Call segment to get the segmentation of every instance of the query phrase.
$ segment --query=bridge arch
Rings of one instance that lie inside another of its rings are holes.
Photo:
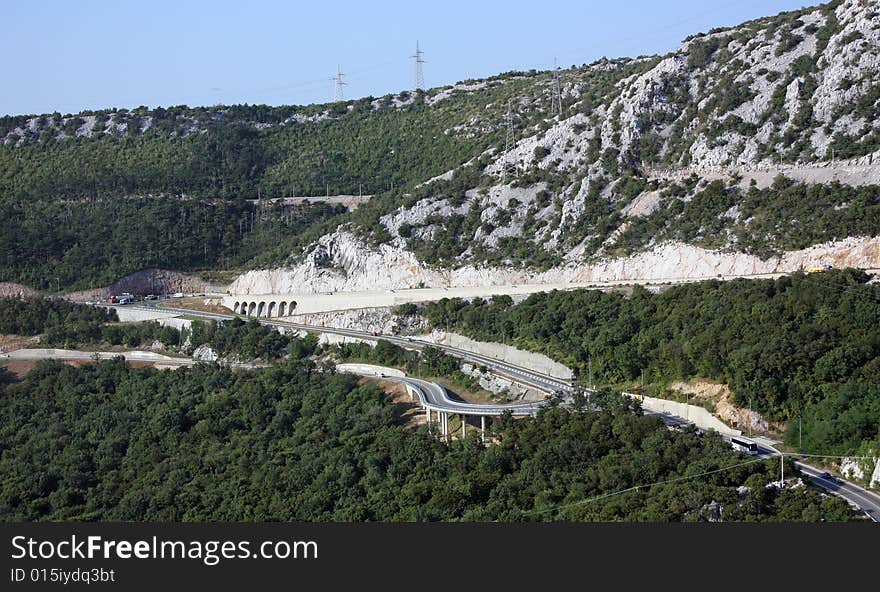
[[[251,302],[248,306],[247,312],[247,316],[253,316],[255,312],[256,304],[255,302]]]
[[[233,311],[236,314],[240,313],[239,312],[240,304],[239,302],[235,302],[234,304]]]
[[[258,317],[262,317],[264,316],[265,308],[265,302],[261,301],[258,306],[256,316]]]
[[[286,309],[286,302],[282,301],[281,301],[279,305],[278,314],[279,317],[283,317],[287,315],[285,315]]]
[[[268,317],[273,317],[275,316],[276,308],[276,302],[273,301],[269,303],[267,314]]]
[[[288,309],[288,315],[292,315],[297,306],[297,302],[295,301],[290,301]]]

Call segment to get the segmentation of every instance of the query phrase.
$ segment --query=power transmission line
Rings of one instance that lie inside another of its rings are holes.
[[[638,485],[617,491],[566,504],[524,512],[525,515],[546,513],[555,510],[560,510],[582,505],[623,494],[629,492],[660,485],[689,480],[701,477],[768,460],[765,458],[759,458],[693,475],[684,476],[651,483]]]
[[[334,102],[340,102],[344,100],[343,87],[347,84],[343,80],[344,73],[341,73],[339,65],[337,65],[337,71],[336,75],[333,80],[335,81],[334,96]]]
[[[415,72],[414,89],[415,91],[424,90],[424,84],[422,64],[427,62],[421,58],[424,53],[420,49],[418,41],[417,41],[415,54],[410,58],[414,59]]]
[[[513,148],[513,125],[512,100],[509,100],[505,119],[506,123],[506,131],[503,161],[503,179],[506,183],[510,172],[510,169],[512,165],[510,161],[510,154]]]
[[[779,454],[784,456],[793,457],[791,458],[800,457],[820,458],[837,459],[845,459],[868,460],[874,460],[877,456],[836,455],[816,454],[809,454],[797,452],[780,452]]]
[[[555,113],[561,116],[562,112],[562,98],[560,78],[559,74],[560,70],[559,66],[557,64],[556,58],[554,58],[553,87],[553,93],[551,105],[551,113]]]

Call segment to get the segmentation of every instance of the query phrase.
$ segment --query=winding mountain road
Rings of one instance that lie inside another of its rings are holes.
[[[267,318],[256,318],[258,322],[267,326],[321,333],[336,334],[369,341],[386,341],[408,349],[419,350],[425,347],[435,347],[454,357],[484,366],[496,373],[526,385],[552,393],[570,395],[573,391],[572,383],[497,359],[441,344],[435,344],[415,339],[390,335],[372,335],[368,332],[349,329],[322,327]],[[515,415],[533,415],[543,402],[502,405],[485,405],[466,403],[450,399],[443,386],[413,378],[385,377],[384,380],[395,380],[405,384],[417,393],[423,406],[440,414],[455,413],[465,415],[498,415],[508,410]],[[880,521],[880,496],[848,481],[835,482],[821,477],[821,470],[796,460],[796,465],[818,486],[830,493],[841,497],[862,511],[874,522]],[[134,305],[139,308],[172,312],[193,318],[220,321],[236,318],[248,318],[240,315],[215,313],[186,309],[153,305]],[[767,458],[783,455],[790,456],[800,456],[782,452],[768,445],[761,445],[759,449],[759,456]],[[655,414],[667,425],[685,425],[691,422],[683,418],[661,414]]]

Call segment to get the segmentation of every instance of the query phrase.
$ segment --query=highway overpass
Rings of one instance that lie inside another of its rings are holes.
[[[445,345],[429,343],[411,338],[380,334],[372,336],[369,332],[346,329],[314,326],[275,319],[257,319],[262,325],[319,333],[337,334],[370,341],[386,341],[408,349],[419,350],[425,347],[433,347],[460,359],[485,366],[495,373],[549,393],[569,395],[574,391],[569,382],[500,360]],[[395,379],[406,385],[411,394],[419,397],[420,402],[426,409],[426,418],[432,412],[437,414],[437,421],[441,422],[441,433],[448,437],[448,414],[478,415],[482,417],[501,414],[508,410],[515,415],[533,415],[540,407],[542,402],[515,404],[509,409],[503,409],[501,405],[483,405],[460,402],[451,399],[441,385],[407,377]],[[840,496],[862,511],[873,521],[880,521],[880,495],[847,481],[833,483],[820,477],[812,480],[816,485],[833,494]],[[151,305],[142,307],[167,311],[194,318],[219,321],[241,318],[237,315],[216,313]],[[759,448],[760,455],[764,457],[790,456],[795,457],[802,456],[794,453],[783,453],[766,443]],[[670,415],[647,412],[658,417],[668,426],[691,424],[687,419]],[[797,460],[796,465],[808,475],[819,475],[822,471]]]

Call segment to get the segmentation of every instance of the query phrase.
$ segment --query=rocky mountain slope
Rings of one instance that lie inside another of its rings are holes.
[[[292,261],[291,269],[244,274],[233,290],[331,289],[433,285],[453,277],[452,284],[661,277],[789,271],[819,263],[880,267],[876,236],[880,235],[880,68],[880,22],[876,2],[845,0],[762,19],[688,38],[677,51],[662,57],[600,62],[537,80],[508,106],[505,141],[444,175],[414,188],[403,200],[374,202],[345,230],[329,234]],[[599,92],[590,78],[600,71],[619,74]],[[556,88],[561,95],[561,111],[552,109]],[[544,109],[538,121],[529,110],[537,103]]]
[[[876,1],[836,1],[693,36],[668,55],[613,59],[547,72],[512,72],[435,89],[322,105],[269,107],[264,105],[114,109],[73,114],[26,115],[0,118],[0,200],[25,217],[41,203],[57,202],[90,209],[103,201],[145,195],[157,200],[205,200],[199,207],[216,212],[218,201],[336,193],[374,196],[356,210],[297,231],[310,246],[268,249],[265,256],[247,260],[270,269],[243,274],[234,289],[317,290],[347,286],[386,287],[453,282],[500,283],[509,279],[650,277],[748,269],[771,271],[830,260],[877,268],[875,237],[880,236],[880,23]],[[56,276],[51,267],[64,262],[55,237],[48,235],[27,264],[36,276]],[[229,231],[244,242],[261,227],[252,214]],[[86,244],[86,237],[66,228],[64,244]],[[28,281],[21,271],[12,270],[0,279]],[[185,260],[208,261],[208,248]],[[264,224],[263,235],[284,232]],[[173,267],[160,258],[150,265]]]

